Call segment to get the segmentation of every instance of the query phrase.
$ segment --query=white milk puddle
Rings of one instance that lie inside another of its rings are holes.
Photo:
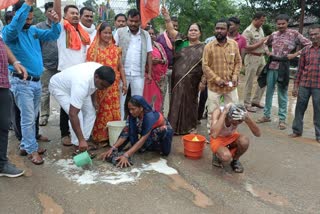
[[[178,174],[177,170],[167,165],[167,160],[160,158],[159,161],[147,164],[143,164],[142,167],[138,168],[120,169],[114,167],[112,170],[103,167],[99,167],[96,171],[95,169],[85,170],[74,165],[73,160],[71,159],[61,159],[53,163],[59,167],[58,172],[64,175],[68,179],[76,182],[79,184],[94,184],[99,182],[103,182],[116,185],[122,183],[131,183],[137,181],[140,177],[143,172],[147,172],[154,171],[167,175]]]

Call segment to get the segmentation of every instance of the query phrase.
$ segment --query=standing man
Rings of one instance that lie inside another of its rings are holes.
[[[212,114],[215,109],[220,106],[220,99],[223,95],[225,105],[232,102],[237,104],[238,100],[238,94],[236,89],[238,84],[238,82],[241,66],[241,58],[237,42],[231,39],[228,39],[227,37],[229,29],[229,21],[222,19],[217,22],[215,26],[215,37],[217,38],[205,46],[203,54],[203,70],[205,74],[207,79],[208,89],[208,114],[207,127],[209,132],[212,120]]]
[[[35,0],[26,0],[25,3],[19,2],[14,6],[16,12],[11,22],[3,30],[3,38],[14,54],[21,63],[27,69],[28,77],[25,82],[19,74],[15,73],[14,67],[10,66],[9,67],[12,76],[11,81],[12,89],[16,103],[21,113],[21,124],[22,138],[19,150],[27,152],[33,164],[42,164],[44,161],[40,155],[44,150],[38,148],[38,144],[36,140],[35,121],[39,111],[41,92],[41,87],[40,78],[43,72],[43,62],[41,52],[40,41],[46,41],[55,40],[59,37],[61,30],[59,22],[59,16],[55,11],[51,11],[49,17],[53,23],[49,30],[42,30],[32,25],[33,15],[32,6]]]
[[[8,138],[8,134],[10,123],[10,110],[12,102],[10,89],[10,85],[8,77],[8,61],[12,65],[17,74],[21,74],[24,80],[27,78],[27,73],[24,67],[22,67],[10,50],[4,43],[0,35],[0,101],[1,99],[0,106],[0,176],[13,177],[17,177],[23,175],[24,171],[15,167],[15,166],[8,161],[7,154]]]
[[[41,46],[44,69],[43,75],[41,77],[42,89],[41,102],[40,115],[39,126],[46,126],[48,122],[48,119],[50,115],[50,96],[48,88],[49,82],[51,77],[59,71],[57,70],[58,64],[58,50],[56,41],[41,41]],[[44,5],[45,9],[45,14],[47,18],[46,21],[41,22],[36,25],[39,29],[47,30],[51,28],[51,20],[48,18],[53,9],[53,2],[49,2]]]
[[[260,104],[265,88],[260,88],[257,84],[255,91],[254,96],[251,100],[251,96],[253,85],[253,83],[260,74],[266,63],[264,56],[265,51],[264,48],[264,42],[266,41],[267,37],[264,36],[264,32],[262,26],[266,19],[265,14],[259,12],[254,15],[251,24],[244,30],[243,35],[246,39],[247,45],[245,49],[246,53],[244,60],[245,70],[245,76],[244,101],[247,111],[256,112],[256,107],[261,108],[265,107]]]
[[[103,66],[100,64],[93,62],[87,62],[70,67],[55,75],[51,78],[49,86],[50,93],[53,95],[63,109],[68,113],[72,129],[71,130],[71,138],[72,144],[76,146],[76,153],[87,150],[88,146],[87,141],[89,138],[95,121],[96,115],[95,109],[93,105],[91,96],[97,89],[102,90],[106,89],[113,84],[115,78],[115,74],[112,68],[107,66]]]
[[[88,7],[84,7],[80,9],[80,24],[83,29],[89,34],[90,38],[90,42],[92,42],[96,34],[96,28],[94,24],[93,23],[93,9],[92,9]]]
[[[228,20],[230,24],[230,26],[228,34],[228,38],[235,40],[237,42],[241,56],[243,59],[245,49],[247,45],[246,39],[244,36],[240,35],[239,30],[240,26],[240,22],[239,18],[235,17],[230,17]]]
[[[114,37],[117,45],[122,48],[122,61],[124,64],[125,72],[127,83],[127,89],[130,84],[131,90],[131,96],[138,95],[143,96],[144,83],[145,69],[147,66],[147,78],[151,81],[152,63],[152,45],[150,36],[148,32],[140,28],[141,18],[139,11],[135,9],[128,10],[128,27],[124,27],[117,30]],[[120,102],[121,114],[121,118],[124,119],[125,114],[124,107],[126,95],[121,95]]]
[[[58,68],[59,71],[65,70],[66,68],[85,62],[86,58],[86,53],[87,45],[90,45],[90,37],[86,30],[81,26],[79,12],[78,8],[74,5],[67,5],[64,9],[64,18],[62,21],[62,28],[60,36],[58,40],[57,40],[59,61]]]
[[[320,25],[314,25],[310,27],[309,32],[310,39],[312,42],[312,46],[305,48],[302,52],[300,57],[299,68],[296,79],[294,84],[294,88],[292,94],[295,98],[297,95],[297,101],[295,111],[295,116],[292,127],[293,133],[288,136],[295,138],[302,135],[303,131],[303,122],[304,114],[308,106],[309,98],[312,96],[314,123],[316,137],[316,141],[320,144],[320,78]]]
[[[87,46],[90,45],[90,37],[88,33],[83,28],[79,23],[80,17],[78,8],[74,5],[68,5],[64,7],[64,18],[61,22],[62,26],[62,30],[59,39],[57,40],[58,52],[58,71],[64,70],[74,65],[80,64],[85,62],[86,56]],[[61,107],[60,112],[60,121],[61,141],[64,146],[72,146],[71,141],[68,122],[69,118],[67,113]]]
[[[279,123],[278,128],[282,130],[286,129],[287,106],[288,98],[289,70],[289,60],[297,55],[301,52],[297,52],[294,54],[290,54],[298,45],[305,46],[312,45],[311,41],[306,38],[296,30],[288,29],[289,16],[285,14],[281,14],[276,17],[276,23],[278,31],[272,33],[266,42],[266,45],[272,47],[272,51],[271,54],[266,47],[266,52],[271,58],[271,62],[268,68],[267,79],[267,85],[266,100],[264,110],[264,116],[257,121],[259,123],[270,122],[271,111],[272,105],[272,100],[276,84],[277,84],[278,94],[278,103],[279,107],[278,109]],[[281,60],[281,62],[272,59],[272,58]]]
[[[112,33],[114,36],[117,30],[118,29],[124,27],[126,27],[127,23],[125,22],[127,22],[127,18],[125,14],[121,13],[120,13],[116,15],[114,19],[114,29]]]

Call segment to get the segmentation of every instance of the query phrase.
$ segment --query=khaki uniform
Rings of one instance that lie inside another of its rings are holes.
[[[253,99],[251,101],[251,97],[254,80],[259,76],[262,70],[266,63],[264,57],[264,44],[258,48],[246,54],[244,61],[245,69],[245,76],[244,101],[245,106],[251,106],[252,103],[260,104],[261,99],[266,88],[260,88],[257,84]],[[256,43],[264,37],[264,33],[262,28],[256,29],[252,24],[246,28],[242,35],[247,39],[247,45],[252,45]]]

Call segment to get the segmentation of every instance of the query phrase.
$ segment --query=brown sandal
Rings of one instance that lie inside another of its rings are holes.
[[[37,152],[38,152],[39,156],[40,155],[44,154],[47,150],[48,149],[43,148],[39,148]],[[27,156],[28,155],[26,151],[27,150],[20,150],[19,154],[21,155],[19,156]]]
[[[280,130],[285,130],[287,127],[285,122],[281,121],[280,120],[278,127]]]
[[[256,123],[260,123],[271,122],[271,119],[267,117],[263,116],[263,117],[257,120]]]
[[[33,153],[28,155],[28,157],[31,161],[32,163],[36,165],[40,165],[44,163],[44,162],[43,158],[38,154],[40,153],[35,152]]]
[[[74,144],[72,144],[70,136],[65,136],[61,138],[61,143],[62,141],[63,146],[68,146],[66,147],[71,146]]]
[[[38,142],[49,142],[51,141],[47,138],[49,137],[44,136],[40,134],[39,134],[36,139]]]

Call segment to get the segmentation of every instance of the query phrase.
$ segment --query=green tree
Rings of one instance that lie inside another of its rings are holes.
[[[179,31],[184,34],[186,34],[188,29],[189,25],[196,22],[202,27],[202,40],[208,37],[213,35],[214,23],[221,18],[227,18],[236,13],[237,9],[231,0],[187,0],[189,1],[183,0],[172,0],[167,2],[167,6],[169,10],[171,15],[178,17],[179,23]]]
[[[302,0],[271,0],[267,1],[261,0],[246,0],[246,5],[252,8],[253,9],[260,10],[266,12],[269,16],[274,18],[276,14],[286,13],[287,14],[295,20],[298,20],[300,15],[301,9],[301,4]],[[306,15],[312,15],[316,17],[320,18],[320,1],[318,0],[305,0],[306,8],[306,12],[305,10]]]
[[[96,9],[98,6],[95,0],[85,0],[87,1],[83,2],[83,5],[86,7],[93,8],[91,9]]]
[[[46,16],[44,14],[39,8],[35,7],[33,7],[34,19],[33,21],[35,24],[46,20]]]

